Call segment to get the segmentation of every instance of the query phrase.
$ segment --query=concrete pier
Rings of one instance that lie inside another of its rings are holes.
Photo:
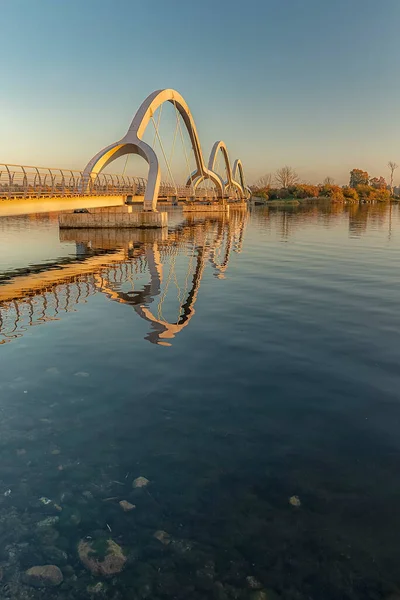
[[[166,212],[156,212],[133,210],[131,206],[121,206],[119,207],[110,207],[91,209],[86,212],[75,212],[63,213],[59,215],[59,225],[61,229],[67,228],[72,229],[111,228],[137,228],[142,229],[163,228],[168,226],[168,216]]]

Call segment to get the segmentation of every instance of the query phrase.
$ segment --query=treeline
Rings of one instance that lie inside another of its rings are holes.
[[[303,183],[299,183],[292,181],[299,178],[293,169],[289,167],[284,167],[286,173],[290,173],[291,177],[286,177],[285,185],[282,186],[272,187],[272,176],[263,176],[259,181],[252,189],[253,195],[267,200],[286,199],[299,199],[328,198],[334,202],[350,202],[355,203],[360,202],[383,201],[388,201],[391,199],[393,187],[388,185],[383,177],[376,177],[370,178],[368,173],[359,169],[353,169],[350,173],[350,180],[348,186],[339,186],[334,184],[331,178],[326,178],[323,184],[315,185]],[[275,182],[280,183],[282,178],[277,177]]]

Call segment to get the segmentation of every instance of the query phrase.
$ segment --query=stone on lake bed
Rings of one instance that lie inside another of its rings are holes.
[[[52,502],[52,500],[46,497],[41,497],[39,500],[41,503],[42,504],[46,506],[47,505],[51,504]]]
[[[132,485],[134,489],[135,488],[139,488],[146,487],[150,482],[148,479],[142,476],[139,476],[134,480]]]
[[[92,584],[87,587],[87,593],[91,595],[95,595],[104,594],[106,590],[103,582],[97,582],[96,584]]]
[[[123,500],[119,502],[119,504],[124,511],[124,512],[128,512],[136,508],[136,506],[125,500]]]
[[[166,532],[162,530],[157,530],[153,535],[153,537],[160,541],[162,544],[167,545],[171,543],[171,535]]]
[[[247,576],[246,579],[247,584],[249,588],[255,590],[262,589],[263,585],[253,576]]]
[[[63,582],[63,576],[61,570],[57,566],[53,565],[45,565],[41,566],[36,566],[32,567],[26,571],[23,578],[24,582],[35,587],[55,587],[59,585]]]
[[[36,525],[41,528],[46,527],[51,527],[57,523],[58,523],[59,519],[59,517],[57,516],[50,516],[38,522]]]
[[[81,540],[78,545],[78,552],[80,560],[89,571],[94,575],[112,576],[122,571],[126,563],[127,559],[121,547],[110,538],[90,541]]]
[[[301,506],[301,502],[299,497],[295,495],[291,497],[290,496],[289,502],[292,506],[296,507],[300,507]]]

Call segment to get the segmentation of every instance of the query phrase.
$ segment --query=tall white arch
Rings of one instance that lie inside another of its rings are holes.
[[[91,159],[84,170],[83,180],[85,185],[109,164],[116,159],[126,154],[137,154],[144,158],[149,165],[149,171],[147,184],[144,197],[144,210],[156,211],[161,176],[159,162],[155,152],[142,138],[147,126],[158,108],[165,102],[171,102],[179,112],[184,122],[190,137],[196,163],[196,169],[192,179],[211,179],[222,196],[224,191],[219,177],[205,166],[199,138],[193,117],[187,104],[181,95],[173,89],[156,90],[147,97],[137,111],[125,136],[120,140],[104,148]]]

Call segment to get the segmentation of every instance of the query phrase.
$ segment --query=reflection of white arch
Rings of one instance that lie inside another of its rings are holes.
[[[173,104],[179,112],[184,122],[190,137],[196,162],[196,170],[193,175],[193,179],[204,178],[212,180],[221,196],[223,192],[220,179],[205,166],[201,148],[194,120],[187,104],[179,93],[171,89],[156,90],[147,97],[137,111],[125,136],[120,140],[104,148],[90,160],[84,171],[84,186],[109,164],[116,159],[126,154],[137,154],[144,158],[149,165],[148,180],[144,197],[144,210],[156,211],[158,194],[160,185],[160,167],[156,153],[142,138],[147,126],[158,108],[167,101]]]

